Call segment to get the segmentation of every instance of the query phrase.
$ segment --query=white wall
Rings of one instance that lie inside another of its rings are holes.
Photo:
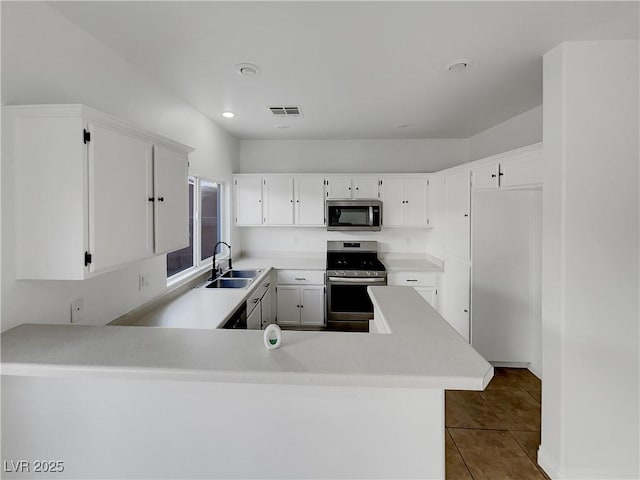
[[[544,56],[544,125],[545,187],[543,197],[543,371],[542,444],[539,451],[539,462],[552,478],[578,479],[595,478],[640,478],[639,457],[640,396],[639,391],[639,247],[640,243],[639,154],[639,46],[637,41],[566,42]]]
[[[542,104],[521,114],[507,120],[473,136],[468,138],[469,161],[475,160],[514,149],[520,147],[537,143],[542,142],[542,115],[543,117]]]
[[[2,2],[2,105],[46,103],[81,103],[113,115],[140,127],[194,147],[195,151],[190,157],[192,174],[228,181],[238,161],[238,141],[207,118],[140,73],[138,69],[45,4],[26,2]],[[164,292],[166,288],[165,257],[159,256],[89,280],[79,282],[57,281],[15,281],[15,243],[11,234],[13,221],[13,159],[2,156],[2,330],[24,322],[39,323],[68,323],[70,315],[70,301],[83,297],[86,323],[104,324]],[[138,273],[150,275],[150,287],[142,292],[138,290]]]
[[[277,227],[242,227],[238,229],[242,238],[242,246],[245,251],[253,253],[262,252],[288,252],[292,254],[306,252],[312,252],[319,253],[326,252],[326,240],[373,240],[378,241],[378,252],[383,253],[425,253],[425,246],[431,231],[430,229],[386,227],[380,232],[345,232],[327,231],[325,227],[303,227],[299,228]]]
[[[408,139],[402,140],[380,139],[356,139],[352,140],[240,140],[240,173],[280,172],[311,173],[372,173],[428,173],[464,163],[468,160],[468,148],[466,139]]]

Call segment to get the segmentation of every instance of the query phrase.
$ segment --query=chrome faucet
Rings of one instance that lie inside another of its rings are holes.
[[[212,279],[214,279],[218,274],[222,273],[222,268],[216,269],[216,251],[218,246],[222,244],[226,245],[229,249],[229,253],[228,268],[232,269],[231,249],[230,245],[223,241],[220,241],[215,244],[213,251],[212,274]]]

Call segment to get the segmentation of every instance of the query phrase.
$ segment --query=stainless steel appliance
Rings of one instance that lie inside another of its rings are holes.
[[[382,201],[373,199],[367,199],[351,200],[348,199],[344,200],[326,200],[326,207],[327,231],[380,231],[382,223]]]
[[[387,279],[386,268],[377,257],[377,241],[327,241],[327,269],[326,274],[327,328],[331,330],[352,331],[368,331],[369,320],[373,318],[373,306],[367,292],[367,286],[372,285],[386,285]]]

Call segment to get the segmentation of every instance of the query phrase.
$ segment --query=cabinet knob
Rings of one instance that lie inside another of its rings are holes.
[[[300,305],[300,308],[304,308],[304,306],[302,305]]]
[[[464,214],[464,217],[469,217],[469,214]]]
[[[468,313],[468,309],[464,309],[464,312],[467,313]]]
[[[164,201],[164,197],[158,197],[158,201],[163,202]]]
[[[155,198],[154,200],[154,197],[149,197],[148,200],[150,202],[154,202]]]
[[[291,198],[290,203],[293,203],[293,200]]]
[[[298,200],[296,200],[296,203],[300,203],[300,201]]]
[[[491,178],[495,178],[496,176],[496,174],[492,174],[491,177]]]

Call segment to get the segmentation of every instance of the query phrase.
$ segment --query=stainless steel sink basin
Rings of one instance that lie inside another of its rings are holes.
[[[251,284],[251,280],[247,278],[218,278],[205,287],[208,288],[246,288]]]
[[[263,270],[249,270],[233,269],[226,272],[221,276],[222,278],[239,279],[251,279],[257,277]]]

